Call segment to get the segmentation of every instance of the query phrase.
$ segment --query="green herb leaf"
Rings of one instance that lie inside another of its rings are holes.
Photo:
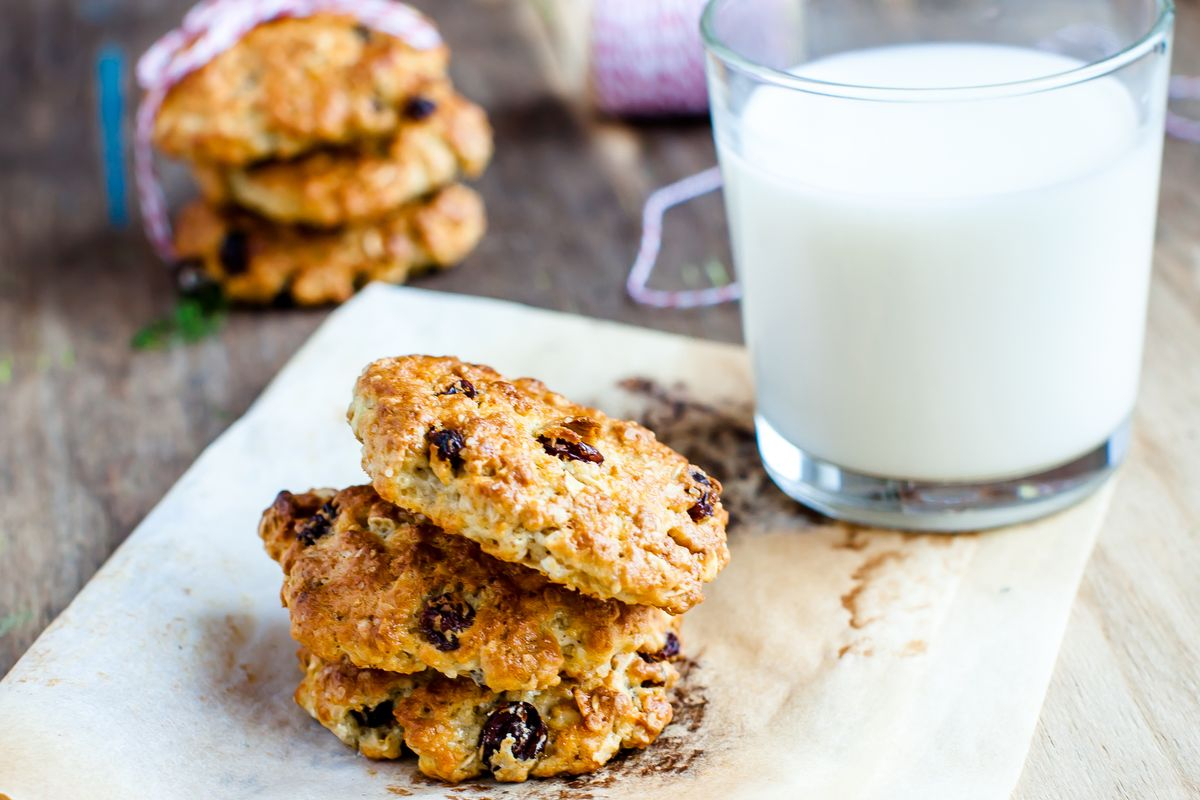
[[[176,343],[194,343],[215,334],[221,329],[227,314],[226,304],[221,297],[210,294],[201,296],[181,297],[168,318],[153,321],[135,333],[131,340],[131,347],[136,350],[162,349]]]
[[[167,320],[157,320],[147,325],[135,333],[131,339],[131,347],[136,350],[143,350],[164,348],[170,341],[172,329],[171,322]]]
[[[732,281],[728,270],[722,261],[718,258],[714,257],[710,257],[704,264],[704,271],[706,272],[709,282],[714,286],[724,286]]]

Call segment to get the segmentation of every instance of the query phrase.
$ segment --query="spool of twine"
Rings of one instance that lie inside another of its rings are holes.
[[[708,107],[704,68],[704,54],[698,26],[705,0],[595,0],[591,12],[589,78],[595,103],[600,110],[615,115],[640,116],[705,113]]]
[[[200,0],[185,16],[179,27],[164,34],[140,57],[137,67],[138,84],[144,93],[136,114],[134,138],[135,176],[142,219],[146,234],[160,258],[169,263],[175,258],[169,214],[155,164],[152,143],[154,124],[158,111],[171,88],[227,50],[257,25],[283,17],[304,17],[329,12],[353,15],[362,24],[403,39],[414,48],[427,49],[439,46],[441,41],[438,31],[421,15],[405,4],[391,0]]]

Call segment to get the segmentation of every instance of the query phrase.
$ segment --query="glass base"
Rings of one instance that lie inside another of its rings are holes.
[[[789,442],[761,416],[755,416],[760,455],[771,479],[790,497],[833,518],[876,527],[949,533],[979,530],[1025,522],[1059,511],[1080,501],[1100,487],[1123,460],[1128,449],[1130,424],[1128,419],[1099,447],[1068,463],[1035,475],[998,481],[950,483],[889,479],[859,474],[811,456]]]

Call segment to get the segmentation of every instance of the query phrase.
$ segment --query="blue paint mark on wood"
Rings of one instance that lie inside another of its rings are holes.
[[[124,227],[128,224],[129,216],[126,182],[123,132],[124,116],[124,89],[125,53],[118,45],[105,45],[97,56],[96,71],[99,123],[101,151],[109,223],[114,227]]]

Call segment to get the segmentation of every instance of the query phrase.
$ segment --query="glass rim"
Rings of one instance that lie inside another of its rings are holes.
[[[1115,53],[1060,73],[1009,82],[969,86],[913,88],[843,84],[802,77],[759,63],[739,53],[726,44],[715,31],[716,6],[731,0],[707,0],[700,22],[701,35],[706,50],[725,64],[764,83],[808,93],[846,99],[901,102],[937,102],[999,98],[1038,93],[1071,86],[1112,73],[1140,59],[1169,38],[1175,12],[1174,0],[1154,0],[1157,11],[1156,19],[1146,32]]]

